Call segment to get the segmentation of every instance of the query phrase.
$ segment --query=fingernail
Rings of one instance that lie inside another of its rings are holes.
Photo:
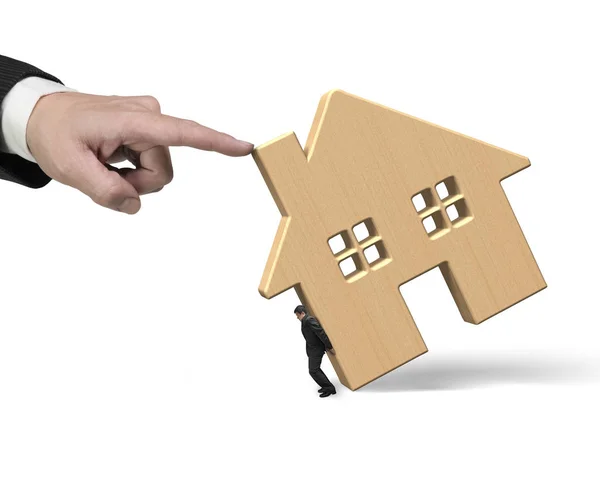
[[[251,143],[245,141],[239,140],[241,143],[249,148],[253,149],[254,147],[255,146]]]
[[[128,197],[117,207],[118,211],[123,212],[129,214],[135,214],[140,209],[141,205],[139,198]]]

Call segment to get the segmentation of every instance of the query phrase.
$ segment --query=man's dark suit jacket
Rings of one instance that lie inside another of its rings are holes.
[[[46,175],[38,165],[17,155],[0,152],[0,179],[11,181],[32,188],[39,188],[45,186],[52,179]],[[26,63],[0,55],[0,105],[11,89],[19,82],[27,77],[36,76],[60,83],[63,83],[55,77],[46,73],[35,67]]]
[[[333,349],[332,345],[327,335],[317,320],[313,317],[307,314],[301,321],[301,330],[306,342],[306,351],[308,356],[322,356],[326,349]]]

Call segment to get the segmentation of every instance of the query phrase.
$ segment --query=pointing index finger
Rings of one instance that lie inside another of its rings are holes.
[[[253,150],[253,144],[239,140],[230,135],[201,125],[194,121],[151,112],[136,112],[131,114],[131,121],[127,121],[122,133],[126,144],[144,144],[154,146],[160,145],[167,146],[186,146],[207,151],[214,151],[229,156],[246,156]]]

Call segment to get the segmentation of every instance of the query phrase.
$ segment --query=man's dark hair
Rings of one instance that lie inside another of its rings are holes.
[[[303,305],[299,305],[294,309],[294,313],[298,314],[307,313],[306,309]]]

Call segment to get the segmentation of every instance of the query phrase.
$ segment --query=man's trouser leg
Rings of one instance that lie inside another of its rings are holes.
[[[325,390],[334,391],[336,387],[334,387],[320,367],[321,365],[323,354],[318,355],[309,355],[309,373],[314,380],[319,386]]]

